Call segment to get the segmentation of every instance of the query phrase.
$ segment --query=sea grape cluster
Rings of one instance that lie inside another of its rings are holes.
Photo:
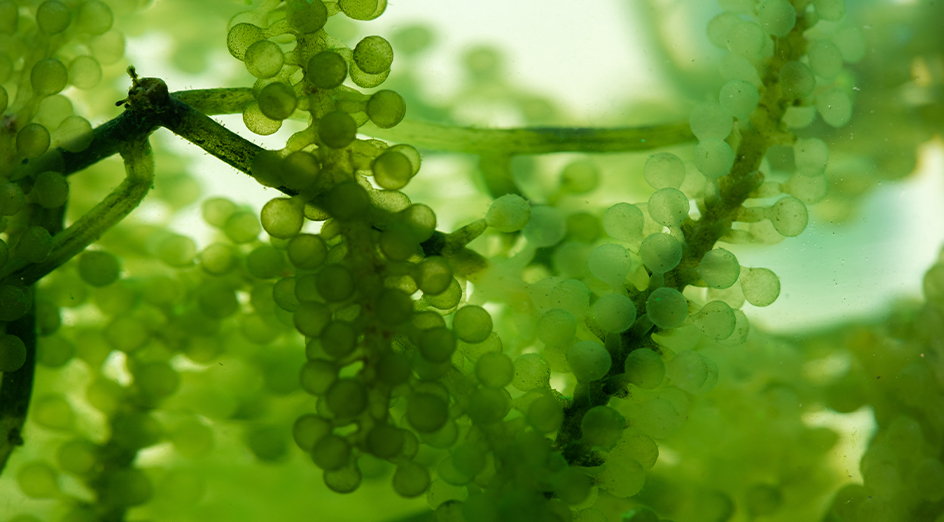
[[[233,459],[281,471],[302,454],[333,493],[350,494],[382,481],[401,498],[424,497],[438,522],[723,520],[827,516],[830,521],[938,520],[944,476],[940,453],[941,385],[937,329],[944,276],[938,264],[925,276],[926,303],[881,332],[866,330],[807,336],[795,346],[752,330],[742,306],[772,306],[782,291],[779,277],[767,268],[741,266],[732,243],[772,243],[801,235],[810,221],[810,206],[825,198],[835,157],[829,133],[852,122],[856,95],[844,66],[864,59],[863,35],[847,21],[843,0],[719,0],[722,12],[707,23],[707,40],[722,50],[720,89],[690,110],[687,130],[697,143],[652,154],[630,172],[648,185],[643,198],[588,209],[573,202],[598,190],[606,173],[587,157],[568,162],[547,191],[521,190],[507,149],[477,150],[480,181],[494,201],[455,231],[443,233],[433,204],[413,203],[407,186],[422,173],[420,149],[364,136],[375,129],[396,131],[414,94],[381,88],[397,66],[390,40],[370,34],[350,46],[325,30],[331,17],[370,21],[387,9],[384,0],[267,0],[229,20],[225,46],[256,80],[239,111],[249,132],[270,136],[289,118],[306,122],[279,150],[260,150],[246,161],[254,180],[281,193],[257,210],[218,196],[202,200],[202,219],[213,232],[207,243],[154,224],[124,222],[34,287],[11,280],[10,273],[45,261],[64,239],[64,204],[83,204],[65,175],[69,155],[93,146],[91,125],[58,93],[68,86],[93,90],[124,45],[109,4],[97,0],[29,2],[0,1],[0,32],[10,35],[9,78],[0,78],[0,110],[5,110],[0,189],[4,241],[0,239],[0,366],[6,390],[20,370],[38,368],[29,424],[49,451],[31,454],[11,470],[19,493],[32,500],[59,499],[47,514],[65,521],[119,521],[143,513],[159,519],[250,518],[248,503],[221,504]],[[862,484],[847,485],[823,463],[839,437],[830,429],[809,426],[804,402],[849,412],[871,403],[880,431],[861,462]],[[184,208],[196,199],[191,179],[182,175],[159,183],[154,194],[167,208]],[[474,86],[500,82],[495,55],[479,49],[468,56]],[[152,170],[149,147],[134,143],[121,150],[128,174]],[[821,376],[801,363],[838,355],[854,360],[846,374]],[[17,76],[13,100],[4,86]],[[535,114],[547,112],[522,98]]]

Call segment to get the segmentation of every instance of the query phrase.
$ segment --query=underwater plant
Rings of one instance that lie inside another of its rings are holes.
[[[941,143],[944,4],[826,0],[719,0],[718,4],[649,1],[630,8],[665,92],[612,102],[626,107],[593,127],[548,95],[508,79],[500,50],[483,46],[465,52],[463,83],[448,100],[424,91],[423,55],[435,47],[435,30],[415,23],[378,36],[369,22],[398,7],[381,0],[144,1],[140,0],[0,0],[0,519],[13,521],[280,520],[503,522],[944,521],[944,253],[925,271],[922,300],[905,300],[867,319],[793,325],[790,335],[768,330],[757,313],[791,291],[775,270],[741,261],[803,240],[811,224],[853,222],[881,184],[907,181]],[[209,86],[188,89],[149,71],[164,66],[126,60],[126,44],[154,45],[154,34],[170,35],[161,60]],[[257,205],[204,191],[206,163],[193,149],[226,166],[215,183],[246,185]],[[820,295],[792,295],[811,309]]]

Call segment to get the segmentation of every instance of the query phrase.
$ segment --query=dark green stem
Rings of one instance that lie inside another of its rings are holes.
[[[2,382],[0,382],[0,473],[2,473],[6,463],[14,449],[24,443],[22,432],[26,419],[30,402],[34,375],[36,351],[35,306],[32,306],[29,312],[22,317],[6,324],[6,333],[20,338],[26,346],[26,359],[22,367],[15,371],[3,373]],[[33,299],[33,293],[30,289],[30,299]]]

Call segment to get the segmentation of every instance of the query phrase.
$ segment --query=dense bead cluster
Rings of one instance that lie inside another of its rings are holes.
[[[376,88],[392,77],[394,53],[426,46],[422,30],[390,39],[368,35],[350,47],[324,30],[332,16],[371,21],[387,8],[384,0],[271,0],[230,19],[227,49],[256,80],[242,120],[254,134],[271,135],[290,117],[308,123],[279,150],[258,152],[247,169],[260,184],[283,192],[256,210],[216,196],[200,206],[210,237],[193,237],[152,224],[124,223],[33,288],[0,285],[0,321],[36,316],[38,378],[83,383],[79,392],[45,384],[31,404],[30,426],[47,439],[45,454],[32,454],[13,470],[19,492],[32,499],[60,499],[64,521],[122,520],[131,508],[156,518],[191,520],[212,509],[215,516],[248,517],[220,480],[240,459],[263,477],[303,454],[333,493],[352,493],[379,480],[404,499],[425,498],[437,522],[650,522],[785,518],[814,519],[841,483],[826,461],[839,436],[808,421],[819,405],[849,413],[872,397],[880,432],[860,464],[864,484],[847,485],[836,494],[827,517],[838,522],[932,518],[944,495],[941,438],[940,378],[936,372],[944,268],[934,266],[923,281],[928,305],[887,332],[862,331],[790,343],[751,331],[743,306],[770,307],[782,292],[778,276],[769,269],[741,266],[732,243],[773,243],[805,232],[810,206],[826,197],[828,171],[837,155],[822,128],[849,124],[853,96],[842,65],[860,60],[858,30],[845,24],[843,1],[718,0],[723,12],[708,23],[708,40],[725,51],[719,93],[690,110],[688,124],[698,143],[630,161],[638,203],[600,196],[612,176],[611,164],[582,157],[558,166],[556,182],[540,187],[513,169],[507,150],[481,151],[476,173],[492,200],[452,233],[441,233],[437,210],[413,201],[405,190],[421,172],[418,148],[358,137],[364,131],[394,128],[403,120],[411,93]],[[50,53],[15,71],[34,93],[19,114],[40,107],[6,138],[0,181],[0,265],[42,263],[56,247],[57,231],[29,217],[64,208],[70,187],[50,150],[82,152],[91,141],[91,127],[59,93],[65,88],[95,89],[120,40],[106,2],[44,1],[26,11],[0,0],[0,32],[18,34],[17,23],[34,25],[41,38],[76,36],[84,45],[60,56]],[[459,97],[480,102],[499,92],[532,124],[554,109],[501,83],[499,56],[479,47],[465,57],[471,86]],[[154,188],[161,208],[183,209],[197,198],[194,180],[168,174]],[[33,340],[0,333],[0,373],[16,372],[26,364]],[[855,360],[847,375],[818,375],[810,366],[847,348]],[[50,159],[48,170],[18,178],[18,164]],[[0,85],[0,111],[13,102]],[[872,375],[894,373],[873,390]]]

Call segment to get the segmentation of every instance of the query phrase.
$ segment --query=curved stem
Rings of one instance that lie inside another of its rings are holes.
[[[0,280],[7,281],[22,285],[31,285],[82,251],[125,217],[140,204],[152,185],[154,174],[154,162],[150,146],[146,137],[125,145],[121,153],[125,163],[127,177],[118,187],[91,210],[65,230],[54,236],[52,253],[41,263],[31,263],[17,258],[11,259],[0,273]]]

